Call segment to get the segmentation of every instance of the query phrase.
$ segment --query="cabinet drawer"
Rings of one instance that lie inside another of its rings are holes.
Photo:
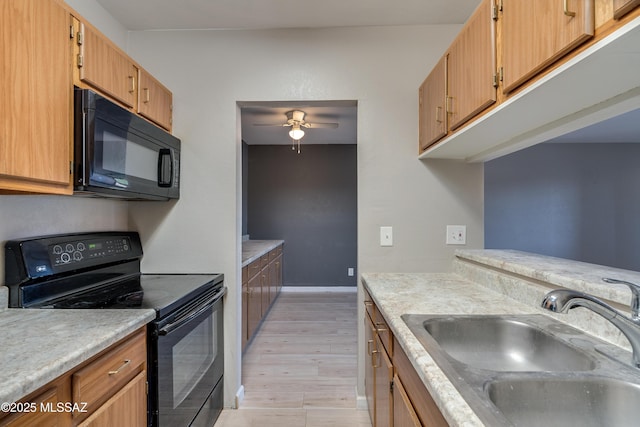
[[[376,318],[376,309],[373,301],[370,295],[366,290],[367,289],[363,289],[364,301],[365,306],[367,314],[368,314],[372,321],[373,322],[375,322]]]
[[[262,255],[260,259],[261,267],[261,268],[265,268],[268,265],[269,261],[269,253]]]
[[[260,272],[261,268],[261,260],[259,259],[250,263],[248,267],[248,279],[250,279],[254,277]]]
[[[275,248],[268,253],[269,261],[270,262],[274,261],[278,256],[279,255],[278,252],[277,248]]]
[[[387,323],[378,308],[374,305],[376,312],[375,318],[373,320],[374,325],[381,342],[390,358],[393,354],[393,335]]]
[[[145,330],[143,329],[133,336],[102,355],[72,375],[72,396],[74,403],[87,403],[86,409],[90,412],[96,410],[100,405],[120,389],[136,375],[146,369],[146,351]]]

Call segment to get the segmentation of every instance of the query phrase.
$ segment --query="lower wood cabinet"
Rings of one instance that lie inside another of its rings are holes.
[[[76,426],[109,427],[114,426],[143,427],[147,425],[146,328],[143,327],[86,362],[68,372],[17,402],[20,408],[29,408],[29,411],[7,412],[0,413],[0,426],[48,426],[65,427]]]
[[[448,424],[419,376],[398,342],[394,337],[381,313],[365,289],[364,293],[365,307],[365,391],[372,427],[446,427]]]
[[[393,391],[393,427],[420,427],[422,426],[404,387],[399,377],[395,374],[393,381],[394,386]]]
[[[282,273],[283,245],[279,245],[246,266],[242,268],[242,326],[241,330],[242,336],[242,349],[243,352],[282,288]]]

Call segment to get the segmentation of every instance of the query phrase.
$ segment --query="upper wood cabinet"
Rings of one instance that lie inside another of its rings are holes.
[[[492,17],[493,7],[493,0],[483,0],[446,53],[438,62],[419,89],[419,121],[420,152],[423,151],[488,107],[496,102],[496,68],[495,25]]]
[[[143,69],[139,69],[139,91],[138,110],[139,114],[143,116],[164,128],[170,131],[172,126],[172,93],[156,79]]]
[[[454,130],[462,125],[474,116],[496,102],[497,84],[495,52],[495,22],[492,17],[493,9],[493,0],[483,0],[449,48],[447,65],[448,83],[447,105],[449,130]]]
[[[501,31],[503,78],[504,83],[503,88],[504,93],[509,93],[543,69],[594,35],[594,0],[537,0],[533,1],[503,0]]]
[[[72,194],[72,184],[70,163],[72,156],[72,87],[69,69],[71,46],[69,35],[69,13],[62,3],[56,1],[24,0],[0,0],[0,37],[2,41],[2,64],[0,68],[0,90],[2,101],[0,105],[0,191]]]
[[[123,51],[91,25],[78,18],[73,18],[74,32],[74,66],[73,70],[74,82],[75,86],[91,88],[112,99],[165,129],[171,132],[172,124],[172,93],[148,72],[141,67]]]
[[[129,57],[89,24],[76,19],[73,24],[76,29],[76,42],[78,46],[78,53],[76,59],[77,79],[81,82],[96,89],[120,102],[127,107],[136,109],[138,94],[138,68]]]
[[[420,87],[419,92],[419,129],[420,151],[424,150],[447,135],[447,117],[445,104],[447,92],[447,56],[445,55],[439,61]]]
[[[640,0],[613,0],[614,15],[614,19],[619,19],[635,8],[640,6]]]

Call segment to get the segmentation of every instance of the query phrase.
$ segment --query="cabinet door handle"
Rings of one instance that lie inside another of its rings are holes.
[[[436,108],[435,121],[438,123],[442,123],[443,121],[441,117],[442,106],[437,106]]]
[[[121,370],[128,366],[131,361],[132,360],[126,359],[122,365],[116,370],[109,371],[108,374],[110,375],[114,375],[118,374]]]
[[[371,352],[372,362],[372,366],[374,369],[379,367],[376,362],[376,354],[380,352],[378,350],[374,350]]]
[[[388,331],[387,330],[387,328],[381,327],[379,326],[384,326],[384,323],[378,322],[375,323],[376,328],[376,332],[379,333]]]
[[[447,96],[446,99],[446,112],[449,114],[453,114],[453,110],[452,105],[453,98],[449,96]]]
[[[368,340],[367,343],[367,352],[370,356],[372,354],[371,345],[373,342],[373,340]]]
[[[143,103],[149,103],[150,101],[150,92],[149,88],[144,88],[143,90],[145,95]]]
[[[128,77],[130,81],[130,85],[129,92],[133,94],[134,93],[136,89],[136,85],[135,78],[134,76],[128,76]]]
[[[563,3],[563,9],[564,15],[571,17],[575,17],[576,16],[576,12],[569,11],[568,6],[568,0],[564,0]]]

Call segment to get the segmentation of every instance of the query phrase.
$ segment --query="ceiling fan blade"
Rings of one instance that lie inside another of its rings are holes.
[[[286,127],[291,126],[291,125],[287,123],[281,124],[283,123],[253,123],[253,126],[262,126],[281,127]]]
[[[314,128],[328,128],[332,129],[334,128],[338,128],[339,124],[337,123],[307,123],[305,124],[309,126],[305,126],[307,127]]]

